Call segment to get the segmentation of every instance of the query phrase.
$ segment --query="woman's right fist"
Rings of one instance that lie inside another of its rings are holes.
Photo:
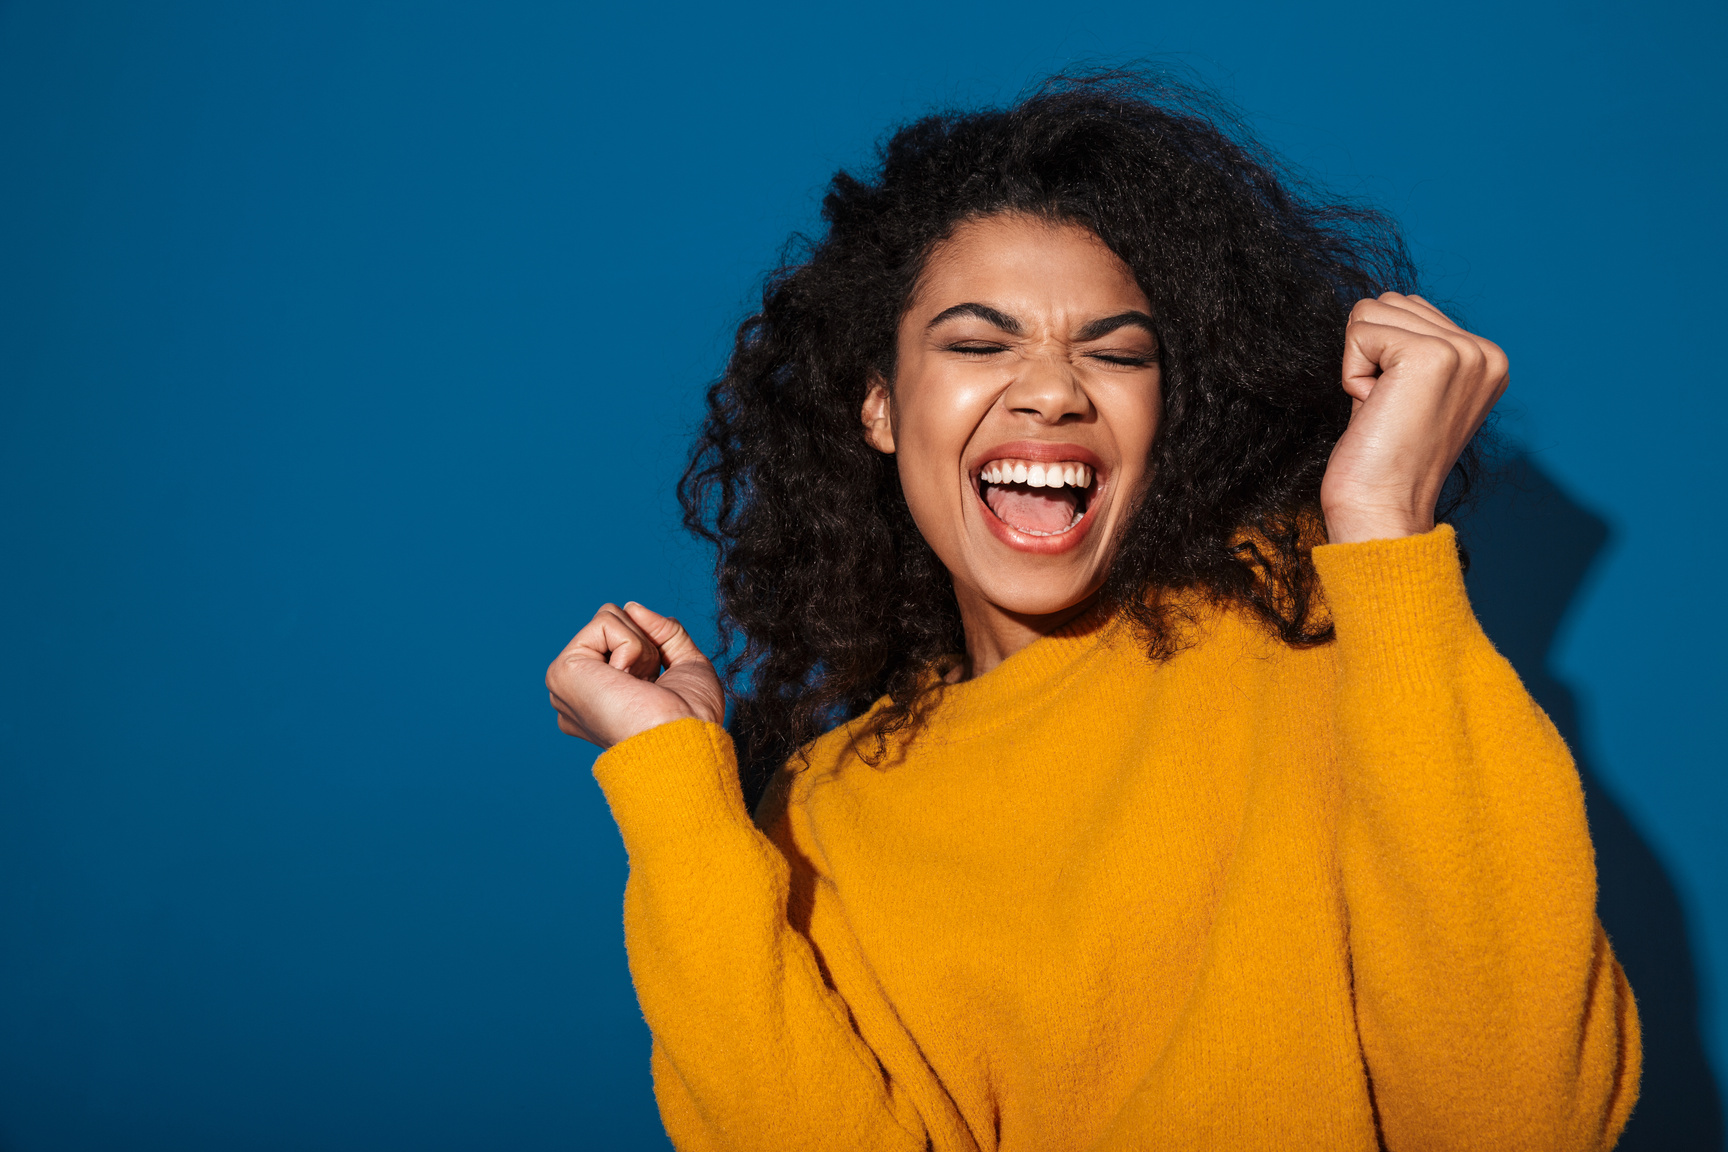
[[[631,601],[622,608],[606,603],[551,664],[545,679],[561,730],[605,749],[650,728],[688,716],[720,724],[724,715],[724,694],[714,668],[678,622]]]

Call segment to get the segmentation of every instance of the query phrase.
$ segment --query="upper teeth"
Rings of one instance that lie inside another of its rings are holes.
[[[987,463],[981,473],[981,479],[990,483],[1023,483],[1033,487],[1061,487],[1065,485],[1081,488],[1089,487],[1092,479],[1092,469],[1087,465],[1075,462],[1036,463],[1027,461],[1002,459]]]

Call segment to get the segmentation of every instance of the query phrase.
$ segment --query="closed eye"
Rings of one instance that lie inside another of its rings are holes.
[[[998,344],[975,342],[965,342],[946,345],[943,350],[965,355],[976,356],[988,355],[1006,351],[1006,346]]]
[[[1090,358],[1114,365],[1137,368],[1146,368],[1159,362],[1159,357],[1156,353],[1145,355],[1133,355],[1102,353],[1092,353]]]

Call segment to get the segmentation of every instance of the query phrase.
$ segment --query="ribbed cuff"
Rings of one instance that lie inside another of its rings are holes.
[[[1465,588],[1452,526],[1443,524],[1426,533],[1398,539],[1317,546],[1312,555],[1335,626],[1340,653],[1347,672],[1391,691],[1423,691],[1450,677],[1466,642],[1478,629]]]
[[[745,809],[732,740],[721,726],[689,717],[654,727],[614,746],[597,759],[592,769],[619,827],[628,851],[633,855],[660,842],[692,838],[719,828],[750,826],[750,817]]]

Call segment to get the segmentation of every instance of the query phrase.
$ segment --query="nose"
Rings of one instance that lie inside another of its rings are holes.
[[[1022,363],[1021,369],[1003,395],[1003,403],[1013,413],[1032,417],[1042,423],[1053,425],[1082,420],[1092,415],[1092,406],[1071,365],[1063,357],[1032,357]]]

